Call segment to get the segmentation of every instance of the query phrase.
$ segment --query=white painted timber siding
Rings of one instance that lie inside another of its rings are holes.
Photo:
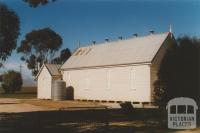
[[[74,89],[74,98],[77,99],[98,100],[103,100],[122,101],[143,102],[151,102],[150,76],[150,69],[149,65],[140,65],[136,66],[132,66],[116,67],[104,68],[92,69],[72,70],[68,70],[70,71],[65,70],[63,76],[63,80],[67,82],[67,86],[72,86]]]
[[[45,66],[44,66],[39,76],[38,77],[37,84],[38,88],[37,86],[38,90],[37,97],[40,99],[51,99],[52,91],[51,87],[52,83],[52,78],[49,72]]]

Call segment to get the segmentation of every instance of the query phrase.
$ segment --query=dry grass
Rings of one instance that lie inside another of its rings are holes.
[[[22,94],[18,93],[12,94],[8,94],[0,93],[0,98],[8,98],[21,99],[31,99],[36,98],[36,94]]]
[[[8,98],[23,99],[32,99],[37,97],[37,88],[35,87],[22,87],[20,91],[18,92],[16,92],[12,94],[5,94],[2,88],[0,88],[0,98]]]
[[[88,102],[72,101],[59,101],[45,100],[31,99],[29,100],[22,100],[22,104],[23,103],[39,106],[48,107],[48,108],[63,109],[68,108],[68,109],[72,108],[71,109],[73,108],[75,109],[86,108],[101,108],[105,107],[97,103],[93,102]]]
[[[37,87],[35,86],[29,86],[25,87],[22,87],[20,91],[14,93],[21,94],[36,94],[37,92]],[[0,87],[0,94],[3,93],[4,93],[4,91],[2,87]]]

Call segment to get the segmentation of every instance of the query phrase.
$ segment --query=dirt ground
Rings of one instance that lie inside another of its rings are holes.
[[[64,132],[64,133],[68,130],[73,133],[79,132],[84,133],[90,132],[93,133],[108,132],[122,133],[120,132],[129,133],[147,133],[151,132],[158,133],[162,132],[163,133],[167,132],[172,133],[200,133],[200,127],[192,130],[170,130],[166,128],[166,123],[164,123],[164,128],[159,122],[161,121],[156,118],[137,118],[137,116],[128,115],[123,113],[119,110],[119,106],[108,104],[104,104],[92,102],[70,101],[54,101],[48,100],[26,99],[0,98],[0,133],[10,133],[15,130],[15,126],[19,127],[24,124],[27,128],[27,130],[34,129],[37,131],[40,130],[51,132],[56,131]],[[112,107],[117,107],[117,110],[112,110]],[[38,130],[34,126],[40,125]],[[107,111],[106,107],[107,105]]]
[[[57,101],[47,100],[29,99],[20,99],[4,98],[0,98],[0,113],[13,113],[26,112],[41,111],[64,110],[62,109],[72,110],[76,110],[92,108],[104,108],[106,107],[98,103],[93,102],[89,102],[71,101]]]
[[[8,98],[0,98],[0,113],[19,113],[26,112],[41,111],[45,111],[52,110],[54,109],[50,108],[43,106],[29,104],[24,102],[20,99]]]
[[[20,99],[10,98],[0,98],[0,105],[5,104],[14,104],[21,103]]]
[[[38,106],[27,104],[2,104],[4,105],[0,105],[0,113],[18,113],[27,112],[42,111],[53,110],[45,107]]]

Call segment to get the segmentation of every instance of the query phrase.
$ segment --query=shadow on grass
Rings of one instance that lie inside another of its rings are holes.
[[[5,113],[0,115],[0,133],[11,133],[16,132],[25,133],[46,133],[44,132],[53,133],[95,133],[120,133],[149,132],[153,131],[154,132],[160,132],[167,130],[166,123],[165,111],[161,111],[156,109],[134,109],[130,112],[129,110],[113,109],[86,109],[84,110],[65,110],[42,112],[15,113],[11,114]]]

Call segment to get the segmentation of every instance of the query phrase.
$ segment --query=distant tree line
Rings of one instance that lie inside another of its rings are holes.
[[[155,104],[159,105],[161,107],[165,107],[166,103],[171,99],[177,97],[189,97],[194,99],[199,105],[200,93],[200,89],[199,84],[200,80],[199,76],[200,72],[199,70],[200,66],[200,39],[195,37],[183,36],[184,37],[179,37],[177,40],[177,44],[173,46],[173,48],[167,51],[166,55],[165,55],[160,67],[158,74],[158,80],[154,83],[155,93]]]

